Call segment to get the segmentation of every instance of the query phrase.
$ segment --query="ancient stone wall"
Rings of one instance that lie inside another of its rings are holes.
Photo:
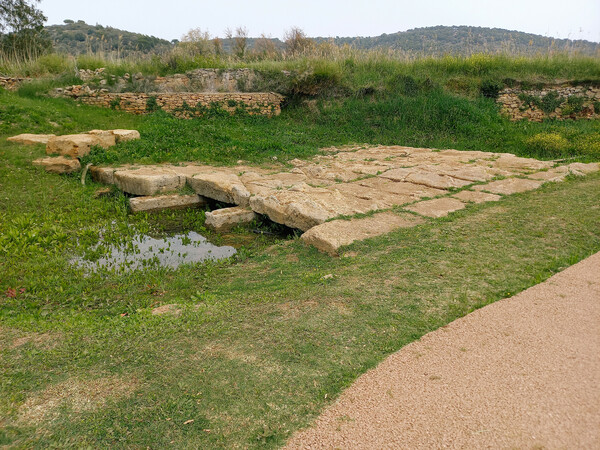
[[[600,86],[585,85],[575,86],[567,84],[540,86],[533,89],[525,89],[521,87],[507,88],[501,91],[497,100],[501,108],[502,113],[506,114],[511,120],[519,120],[524,119],[539,122],[547,118],[562,119],[579,119],[584,118],[595,119],[600,118]]]
[[[0,87],[4,88],[8,90],[15,90],[19,87],[22,82],[29,80],[30,79],[25,78],[15,77],[0,77]]]
[[[62,94],[78,99],[85,104],[121,110],[136,114],[143,114],[154,110],[161,109],[182,118],[187,118],[201,116],[212,110],[218,109],[232,113],[242,110],[249,114],[272,116],[280,114],[283,96],[275,93],[152,93],[114,93],[85,90],[78,90],[73,88],[69,91],[64,91]]]

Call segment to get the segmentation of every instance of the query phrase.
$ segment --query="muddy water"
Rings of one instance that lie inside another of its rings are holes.
[[[139,236],[125,246],[110,246],[104,256],[94,261],[78,258],[73,259],[72,263],[89,271],[95,271],[101,269],[112,269],[122,271],[129,271],[152,266],[161,266],[175,268],[182,264],[225,259],[236,254],[236,249],[231,246],[218,246],[211,243],[203,236],[192,231],[185,234],[177,234],[161,238],[156,238],[146,235]]]

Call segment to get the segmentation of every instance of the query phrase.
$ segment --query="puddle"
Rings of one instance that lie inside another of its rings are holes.
[[[124,246],[110,246],[105,255],[94,261],[83,258],[75,258],[70,262],[89,271],[104,269],[123,271],[130,271],[151,266],[159,266],[175,268],[184,263],[194,263],[228,258],[236,254],[236,249],[231,246],[218,246],[211,243],[204,236],[192,231],[185,234],[178,234],[157,239],[146,235],[140,236]]]

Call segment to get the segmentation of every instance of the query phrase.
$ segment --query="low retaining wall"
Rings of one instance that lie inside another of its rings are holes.
[[[600,86],[576,86],[563,84],[563,85],[545,86],[534,89],[525,89],[521,87],[507,88],[501,91],[497,100],[501,107],[502,112],[514,121],[524,119],[539,122],[547,118],[562,119],[579,119],[583,118],[594,119],[600,118]]]
[[[84,90],[80,93],[76,88],[65,92],[61,95],[78,99],[83,103],[90,105],[116,109],[135,114],[142,114],[161,109],[182,118],[188,118],[201,116],[212,109],[219,109],[232,113],[242,110],[250,114],[273,116],[280,114],[283,96],[275,93],[143,93],[121,93],[93,92]]]
[[[4,88],[8,90],[15,90],[19,87],[22,82],[29,80],[28,78],[12,77],[0,77],[0,87]]]

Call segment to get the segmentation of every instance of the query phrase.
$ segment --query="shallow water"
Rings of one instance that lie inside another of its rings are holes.
[[[124,271],[130,271],[151,266],[161,266],[175,268],[182,264],[225,259],[237,254],[236,248],[229,246],[218,246],[211,243],[203,236],[193,231],[184,234],[178,234],[158,239],[145,235],[139,236],[126,246],[110,246],[106,255],[94,261],[78,258],[73,259],[72,263],[84,268],[89,271],[95,271],[101,269],[112,269]]]

